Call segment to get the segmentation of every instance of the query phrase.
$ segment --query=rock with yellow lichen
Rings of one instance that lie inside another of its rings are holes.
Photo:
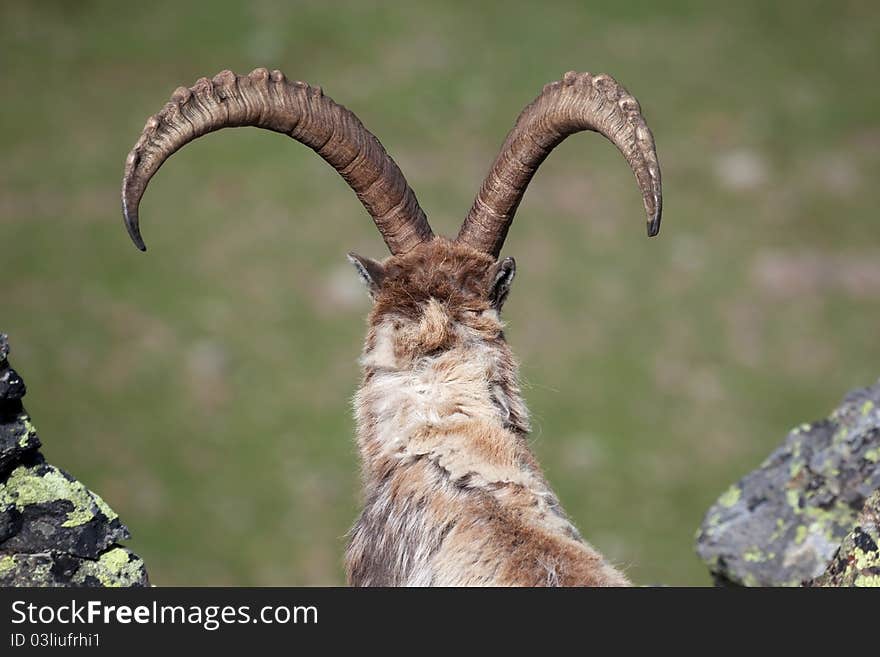
[[[797,586],[822,574],[838,549],[847,550],[841,543],[852,538],[852,530],[867,498],[880,487],[880,386],[880,381],[873,386],[850,393],[839,407],[826,419],[798,427],[790,432],[782,446],[776,450],[754,471],[729,488],[709,510],[697,534],[697,552],[709,567],[716,583],[752,586]],[[880,585],[878,578],[862,580]]]
[[[101,498],[68,474],[46,462],[38,450],[41,444],[34,427],[21,402],[26,390],[23,380],[7,363],[9,349],[5,335],[0,334],[0,586],[147,586],[148,580],[143,561],[118,543],[129,538],[129,533],[116,514]]]
[[[831,560],[823,574],[804,584],[808,586],[835,587],[880,587],[880,532],[880,490],[868,498],[853,527]]]

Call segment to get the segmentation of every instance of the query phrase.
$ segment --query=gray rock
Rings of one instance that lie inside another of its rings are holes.
[[[782,446],[776,450],[754,471],[729,488],[708,511],[697,535],[697,552],[710,569],[717,583],[753,586],[797,586],[820,575],[852,529],[867,497],[880,487],[880,386],[880,381],[873,386],[851,392],[829,418],[810,424],[804,424],[790,432]]]

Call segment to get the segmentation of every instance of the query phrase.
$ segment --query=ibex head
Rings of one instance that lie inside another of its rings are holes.
[[[523,110],[505,142],[454,241],[435,237],[411,187],[392,158],[353,113],[324,95],[319,87],[288,81],[281,72],[258,69],[244,77],[225,70],[210,80],[202,78],[191,88],[177,88],[168,104],[149,120],[126,162],[122,191],[123,213],[130,236],[140,250],[146,249],[139,230],[138,206],[151,177],[174,152],[197,137],[225,127],[254,126],[284,133],[315,150],[348,182],[374,221],[392,254],[384,263],[353,254],[348,254],[374,300],[374,319],[391,311],[411,319],[419,318],[433,298],[455,322],[481,327],[485,311],[500,310],[516,271],[512,257],[496,262],[519,204],[534,173],[553,148],[571,134],[585,130],[597,131],[612,141],[624,155],[636,177],[648,216],[647,229],[651,237],[659,232],[662,202],[660,174],[653,138],[635,98],[609,76],[570,72],[560,81],[546,85],[542,93]]]

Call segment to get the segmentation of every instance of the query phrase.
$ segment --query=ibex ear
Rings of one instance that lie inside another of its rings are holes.
[[[496,265],[489,293],[489,298],[492,305],[495,309],[500,310],[506,299],[516,272],[516,267],[515,260],[511,257],[507,257]]]
[[[348,260],[353,264],[360,278],[367,287],[370,297],[374,298],[378,291],[385,276],[385,270],[383,265],[379,262],[359,255],[350,251],[347,255]]]

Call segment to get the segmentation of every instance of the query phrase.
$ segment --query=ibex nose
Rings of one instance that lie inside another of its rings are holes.
[[[426,307],[419,328],[419,336],[422,346],[428,351],[436,350],[448,345],[451,335],[450,319],[442,304],[432,297]]]

